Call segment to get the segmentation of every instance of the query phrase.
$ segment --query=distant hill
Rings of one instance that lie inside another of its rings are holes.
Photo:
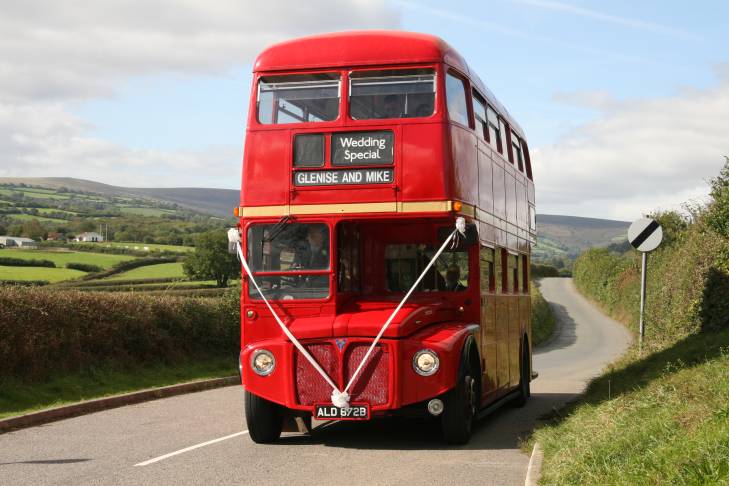
[[[178,205],[203,213],[221,217],[231,217],[233,208],[239,205],[239,190],[203,188],[134,188],[114,186],[88,180],[72,178],[38,178],[34,177],[22,178],[0,177],[0,184],[25,184],[38,187],[44,187],[53,189],[66,188],[71,191],[78,192],[90,192],[108,196],[127,197],[140,197]]]
[[[114,186],[93,181],[73,178],[0,178],[0,184],[22,184],[53,189],[65,188],[74,192],[84,192],[100,194],[108,197],[141,198],[179,206],[210,215],[226,218],[232,217],[232,209],[239,204],[239,190],[204,188],[135,188]],[[625,242],[629,222],[601,219],[556,215],[538,214],[537,218],[538,230],[538,243],[534,251],[535,260],[543,260],[554,257],[571,259],[588,247],[604,247],[614,243]]]
[[[560,257],[573,258],[585,249],[592,247],[605,247],[614,243],[621,243],[626,241],[629,222],[603,219],[556,215],[537,214],[538,243],[534,251],[535,258],[543,260],[552,257]]]

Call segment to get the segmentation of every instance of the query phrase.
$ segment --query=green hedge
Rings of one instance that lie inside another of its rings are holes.
[[[55,268],[56,266],[54,262],[49,260],[39,259],[23,259],[8,257],[0,257],[0,265],[9,266],[37,267],[42,267]]]
[[[0,286],[4,285],[11,286],[41,286],[48,285],[50,281],[40,280],[0,280]]]
[[[30,381],[40,381],[56,372],[77,371],[108,364],[133,366],[155,363],[171,364],[199,356],[228,355],[235,356],[239,345],[239,289],[232,289],[222,297],[208,299],[130,294],[112,294],[16,287],[12,286],[0,286],[0,363],[0,380],[3,376]]]
[[[85,272],[99,272],[103,271],[103,268],[97,265],[71,262],[66,264],[66,268],[71,269],[79,270]]]
[[[531,266],[531,277],[535,279],[546,277],[559,277],[561,272],[555,267],[550,265],[533,263]]]
[[[695,332],[729,327],[729,240],[708,229],[700,216],[697,222],[690,225],[678,235],[673,235],[673,243],[662,247],[648,256],[646,316],[646,342],[649,347],[662,347]],[[609,314],[629,325],[632,330],[637,330],[639,314],[641,255],[633,250],[623,255],[611,254],[605,249],[591,249],[579,256],[574,265],[573,272],[575,284],[582,292],[600,304]]]

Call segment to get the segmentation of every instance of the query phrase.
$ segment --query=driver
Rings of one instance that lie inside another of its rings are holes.
[[[294,262],[295,267],[305,269],[311,269],[318,270],[328,268],[329,260],[325,245],[325,228],[320,225],[309,225],[307,233],[306,241],[296,254]]]

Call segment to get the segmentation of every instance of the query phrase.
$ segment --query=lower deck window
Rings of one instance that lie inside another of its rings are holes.
[[[329,294],[330,276],[321,272],[330,268],[329,228],[323,223],[292,223],[290,224],[261,224],[249,226],[247,236],[248,262],[255,278],[266,298],[277,300],[316,299],[326,298]],[[261,298],[251,281],[249,285],[249,296],[253,298]]]
[[[388,291],[397,292],[404,292],[408,291],[425,268],[436,252],[434,247],[422,244],[395,244],[386,246],[385,250],[386,278],[386,287]],[[468,287],[468,255],[466,251],[443,252],[435,263],[428,271],[416,289],[421,292],[450,291],[465,291]]]

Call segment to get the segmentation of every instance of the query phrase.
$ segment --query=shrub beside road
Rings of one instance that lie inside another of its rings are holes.
[[[200,373],[221,376],[235,374],[239,341],[239,288],[232,288],[222,297],[205,299],[121,293],[85,292],[70,290],[0,286],[0,363],[0,379],[3,395],[0,401],[0,415],[51,404],[54,396],[69,398],[62,383],[75,382],[73,394],[79,398],[90,398],[103,390],[119,391],[156,385],[170,384],[170,378],[180,374],[190,379],[197,378]],[[134,386],[138,376],[148,377]],[[41,403],[36,403],[28,397],[37,396]],[[56,390],[50,393],[41,393],[42,390]]]
[[[729,482],[729,298],[729,164],[728,160],[721,176],[712,182],[712,203],[695,211],[690,221],[673,212],[655,215],[664,228],[664,244],[649,257],[646,340],[642,354],[634,349],[604,374],[590,384],[583,400],[570,408],[556,413],[551,421],[536,431],[533,438],[542,444],[545,456],[542,481],[546,484],[723,484]],[[611,315],[636,332],[639,311],[640,257],[634,250],[620,256],[604,250],[589,250],[578,258],[573,268],[576,287]]]

